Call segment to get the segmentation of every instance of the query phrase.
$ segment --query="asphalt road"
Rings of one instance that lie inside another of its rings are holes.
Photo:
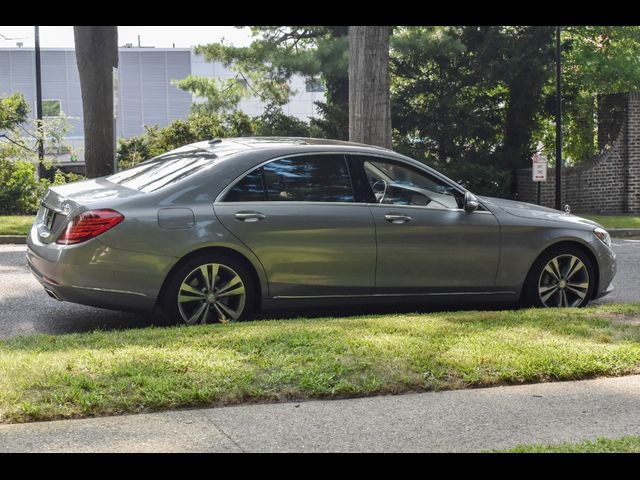
[[[0,245],[0,338],[4,338],[41,333],[57,334],[107,329],[140,328],[149,326],[167,324],[162,319],[153,317],[100,309],[54,300],[47,296],[41,286],[27,269],[25,257],[26,245]],[[640,240],[613,239],[613,247],[618,257],[618,273],[614,281],[616,290],[611,294],[597,302],[606,303],[618,302],[627,303],[640,301]],[[378,306],[351,312],[342,310],[341,314],[358,313],[369,313],[381,311]],[[303,312],[310,315],[315,312]],[[283,316],[291,316],[290,312]]]

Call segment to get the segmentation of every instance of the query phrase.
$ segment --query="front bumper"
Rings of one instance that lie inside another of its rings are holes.
[[[613,280],[617,271],[617,265],[616,256],[612,249],[602,244],[596,244],[598,248],[596,249],[597,261],[599,269],[599,275],[598,288],[593,297],[595,299],[603,297],[614,290]]]

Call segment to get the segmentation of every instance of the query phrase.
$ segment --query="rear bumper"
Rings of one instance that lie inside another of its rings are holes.
[[[68,246],[40,243],[33,228],[27,239],[27,264],[32,273],[50,295],[58,299],[101,308],[142,312],[152,312],[155,306],[157,296],[165,277],[175,260],[170,257],[162,257],[110,248],[95,238],[81,244]]]
[[[44,275],[35,268],[32,263],[28,259],[28,265],[32,273],[40,282],[49,296],[58,300],[71,302],[95,307],[126,311],[149,312],[153,310],[155,303],[155,298],[148,297],[137,292],[118,291],[96,287],[86,287],[62,285],[53,282],[56,282],[49,277]]]

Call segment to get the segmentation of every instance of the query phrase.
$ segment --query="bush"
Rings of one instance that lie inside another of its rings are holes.
[[[53,182],[49,185],[53,186],[62,185],[78,181],[84,180],[87,178],[82,175],[69,172],[64,172],[60,169],[56,169],[54,175]]]
[[[175,120],[163,129],[158,126],[145,126],[145,133],[140,136],[127,139],[120,139],[117,153],[118,165],[118,170],[129,168],[143,161],[173,149],[192,143],[215,138],[249,136],[256,134],[257,128],[256,120],[241,112],[237,112],[220,114],[216,113],[193,113],[185,120]]]
[[[84,179],[83,176],[71,173],[65,173],[59,170],[55,171],[53,183],[46,179],[41,179],[37,181],[35,177],[36,167],[34,163],[26,161],[12,161],[0,158],[0,215],[28,215],[37,213],[41,201],[48,188],[53,185],[60,185]]]
[[[37,182],[35,178],[35,166],[32,162],[3,160],[0,160],[0,214],[8,215],[27,214],[34,214],[38,209],[39,199],[39,194],[43,191],[42,182],[47,183],[46,181]]]
[[[262,136],[281,136],[310,137],[310,129],[308,124],[294,116],[290,116],[283,113],[281,109],[277,107],[268,107],[261,116],[257,117],[258,123],[258,134]]]

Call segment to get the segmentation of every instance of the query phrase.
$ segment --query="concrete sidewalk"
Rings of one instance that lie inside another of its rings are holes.
[[[574,442],[601,437],[615,438],[626,435],[640,435],[640,375],[594,380],[377,397],[343,400],[302,402],[174,411],[159,413],[0,426],[0,452],[341,452],[469,452],[512,447],[518,444]]]

